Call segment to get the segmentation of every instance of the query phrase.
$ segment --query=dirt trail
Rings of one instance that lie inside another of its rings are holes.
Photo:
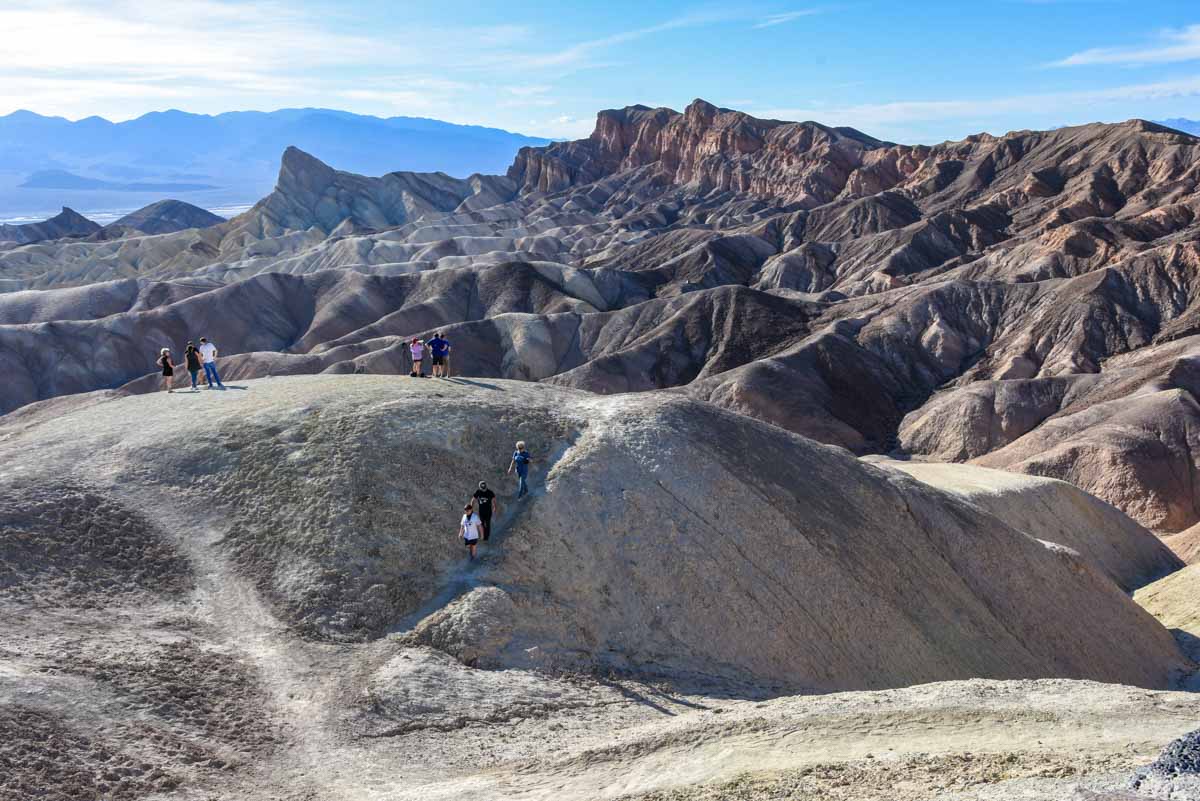
[[[273,707],[264,711],[282,731],[283,742],[273,758],[259,766],[254,774],[237,783],[240,788],[269,786],[285,793],[284,798],[304,798],[313,793],[326,800],[343,796],[330,794],[343,775],[355,777],[347,786],[366,780],[374,764],[353,746],[339,722],[339,712],[345,708],[353,683],[349,679],[362,672],[361,664],[378,662],[377,652],[387,644],[352,646],[307,642],[295,636],[274,615],[250,581],[239,573],[220,549],[223,531],[199,518],[195,527],[180,526],[178,517],[167,517],[161,510],[173,508],[163,497],[151,497],[144,489],[136,493],[121,493],[124,501],[169,532],[175,532],[175,542],[192,564],[196,585],[189,600],[191,614],[220,634],[220,643],[239,654],[253,667]]]

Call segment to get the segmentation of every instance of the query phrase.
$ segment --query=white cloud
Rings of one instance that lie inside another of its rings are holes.
[[[821,9],[805,9],[768,15],[752,27],[756,29],[766,28],[794,21],[801,18],[815,15],[821,13]]]
[[[1051,66],[1063,67],[1108,64],[1128,65],[1174,63],[1200,59],[1200,23],[1179,29],[1170,29],[1162,32],[1154,42],[1143,46],[1110,48],[1095,48],[1082,51],[1055,62]]]
[[[531,29],[518,25],[386,29],[358,23],[350,10],[343,16],[318,15],[278,0],[7,0],[0,4],[0,28],[5,42],[0,49],[0,115],[19,107],[71,117],[99,114],[117,120],[173,105],[195,111],[219,112],[236,108],[275,108],[285,105],[326,105],[341,97],[367,113],[462,113],[462,97],[486,88],[458,70],[464,51],[497,65],[502,54],[532,38]]]
[[[561,115],[548,120],[530,120],[530,130],[537,130],[552,138],[567,139],[575,139],[587,137],[591,134],[595,126],[595,118],[581,118],[570,115]]]
[[[59,73],[74,70],[97,70],[134,75],[154,70],[205,78],[215,75],[256,75],[290,66],[334,63],[354,59],[370,43],[367,38],[329,33],[280,4],[266,0],[240,5],[212,0],[192,3],[181,0],[160,0],[152,5],[124,0],[101,4],[87,0],[38,2],[15,1],[0,6],[0,30],[4,30],[4,47],[0,49],[0,68]]]
[[[517,57],[523,67],[535,69],[573,65],[583,61],[592,54],[622,44],[669,31],[708,25],[741,17],[741,12],[714,10],[693,12],[677,16],[655,25],[618,32],[607,36],[585,41],[551,52],[539,54],[527,54]]]

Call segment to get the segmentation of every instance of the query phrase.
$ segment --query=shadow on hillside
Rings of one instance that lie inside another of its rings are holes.
[[[675,695],[658,688],[645,685],[637,685],[641,692],[626,684],[614,681],[600,676],[595,676],[597,683],[608,688],[616,691],[629,700],[646,706],[665,715],[674,716],[678,713],[663,704],[672,704],[694,710],[711,710],[712,708]],[[657,702],[655,698],[660,699],[663,703]]]
[[[478,381],[455,377],[450,377],[443,380],[466,385],[469,385],[492,390],[503,391],[502,387],[496,385]]]
[[[1174,637],[1181,651],[1192,661],[1200,664],[1200,637],[1180,628],[1172,628],[1170,631]]]

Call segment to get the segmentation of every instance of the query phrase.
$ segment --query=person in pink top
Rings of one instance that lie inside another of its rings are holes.
[[[413,338],[408,346],[410,351],[412,362],[412,369],[410,373],[410,377],[426,377],[422,368],[424,349],[425,346],[423,341],[417,338]]]

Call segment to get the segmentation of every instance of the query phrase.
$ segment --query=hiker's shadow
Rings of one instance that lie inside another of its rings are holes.
[[[503,388],[497,385],[463,378],[453,377],[448,377],[445,380],[455,383],[474,386],[486,389],[501,391],[504,391]]]

